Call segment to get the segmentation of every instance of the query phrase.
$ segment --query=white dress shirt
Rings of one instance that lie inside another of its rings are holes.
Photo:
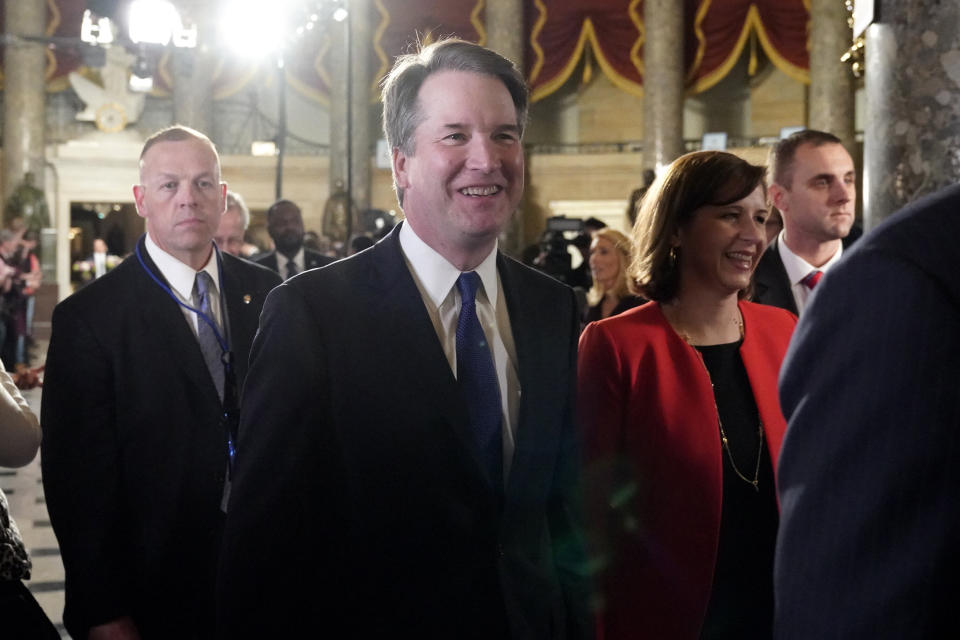
[[[148,232],[145,242],[147,252],[163,276],[178,299],[182,302],[192,307],[194,303],[192,298],[194,283],[198,272],[163,250],[154,242]],[[223,327],[221,315],[219,271],[218,271],[215,251],[211,251],[210,257],[202,270],[207,272],[211,277],[214,284],[214,290],[210,292],[210,306],[213,317],[219,327]],[[199,320],[197,314],[181,306],[182,311],[194,334],[198,336],[198,324]]]
[[[504,480],[506,484],[515,447],[515,439],[521,392],[516,363],[517,359],[507,307],[496,265],[497,250],[496,246],[474,271],[480,276],[482,287],[477,291],[476,306],[479,320],[492,352],[500,390],[503,420],[502,435]],[[461,304],[459,292],[455,285],[462,272],[419,238],[408,223],[403,223],[399,233],[400,245],[408,267],[419,290],[452,372],[456,377],[456,332]]]
[[[823,266],[815,267],[789,249],[784,240],[784,231],[780,231],[778,242],[778,251],[790,282],[793,295],[797,306],[798,312],[802,313],[809,297],[812,292],[802,281],[811,271],[818,270],[825,274],[841,257],[843,250],[842,243],[831,258]]]
[[[94,264],[94,278],[97,279],[106,274],[106,253],[102,252],[93,252]]]
[[[277,259],[278,272],[283,279],[287,279],[289,275],[287,265],[291,260],[279,251],[275,251],[275,255]],[[296,267],[296,274],[302,273],[305,269],[305,256],[303,247],[301,247],[292,259],[292,260]]]

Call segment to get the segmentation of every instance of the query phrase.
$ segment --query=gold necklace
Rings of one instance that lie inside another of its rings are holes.
[[[714,392],[714,402],[721,439],[721,446],[726,452],[732,468],[738,477],[752,486],[759,494],[759,471],[762,459],[762,454],[764,442],[764,431],[762,421],[758,418],[758,450],[753,479],[748,478],[740,471],[735,462],[722,421]],[[714,383],[700,351],[691,344],[688,336],[682,332],[678,332],[683,339],[695,350],[706,372],[711,384],[711,389],[714,389]],[[741,341],[744,337],[744,327],[742,319],[738,314],[739,328]]]
[[[759,492],[758,480],[764,442],[764,431],[762,421],[758,417],[758,451],[754,474],[752,480],[742,474],[735,463],[721,419],[718,406],[715,399],[715,407],[717,412],[719,429],[721,436],[722,448],[726,450],[727,455],[732,468],[737,476],[754,487],[755,491]],[[713,385],[711,379],[711,386]]]

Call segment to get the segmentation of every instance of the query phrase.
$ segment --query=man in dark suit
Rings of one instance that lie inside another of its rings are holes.
[[[240,432],[237,470],[226,528],[218,587],[219,636],[293,637],[298,630],[320,627],[332,637],[381,637],[399,632],[418,638],[581,638],[590,635],[580,509],[575,496],[578,463],[573,422],[577,318],[572,290],[498,253],[497,237],[508,223],[523,193],[523,136],[528,92],[517,67],[492,51],[459,40],[445,40],[399,59],[384,85],[384,129],[392,149],[395,186],[406,218],[389,236],[365,252],[287,281],[268,298],[252,354]],[[278,550],[290,551],[294,561],[276,559]]]
[[[754,272],[754,299],[758,302],[783,308],[800,315],[811,292],[823,274],[839,261],[845,246],[860,233],[852,233],[856,195],[856,178],[853,160],[838,138],[830,133],[806,129],[780,141],[771,149],[769,161],[771,180],[769,191],[773,205],[781,212],[784,228],[768,247]]]
[[[157,133],[145,142],[140,161],[140,182],[133,190],[138,212],[146,221],[147,234],[138,242],[134,256],[55,307],[42,402],[44,488],[51,521],[60,545],[66,576],[65,624],[73,638],[210,638],[213,632],[214,582],[228,467],[228,432],[237,409],[237,391],[245,378],[249,351],[265,294],[281,280],[267,269],[215,251],[211,240],[224,208],[225,189],[216,150],[207,136],[180,126]]]
[[[913,204],[890,218],[858,243],[816,291],[807,314],[801,317],[784,364],[780,387],[781,403],[789,424],[780,457],[778,480],[782,513],[776,560],[776,638],[866,639],[939,638],[955,627],[957,596],[960,591],[960,557],[956,548],[960,535],[960,335],[960,250],[960,187],[955,186]]]
[[[304,236],[304,225],[300,208],[291,201],[283,199],[272,204],[267,211],[267,229],[276,249],[253,258],[254,261],[278,273],[285,279],[307,270],[324,266],[333,262],[333,259],[303,246]]]

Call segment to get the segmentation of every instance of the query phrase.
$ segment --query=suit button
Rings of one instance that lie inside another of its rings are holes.
[[[503,548],[501,544],[498,544],[496,548],[496,554],[498,558],[502,558],[504,557],[504,553]]]

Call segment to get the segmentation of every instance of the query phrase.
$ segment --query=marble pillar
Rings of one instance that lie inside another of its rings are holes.
[[[684,81],[683,23],[684,19],[683,3],[675,0],[645,0],[644,5],[644,103],[643,120],[644,126],[643,167],[658,170],[684,153],[683,131]]]
[[[864,224],[868,230],[909,202],[960,180],[960,4],[935,0],[877,0],[877,21],[867,29],[865,83],[867,110],[864,137]]]
[[[200,0],[180,0],[177,6],[185,23],[194,22],[198,25],[198,39],[196,48],[174,48],[171,57],[171,69],[173,81],[173,123],[191,127],[209,136],[213,135],[212,129],[213,117],[213,77],[216,67],[216,24],[210,3]]]
[[[372,8],[372,0],[350,0],[351,56],[352,91],[349,100],[351,112],[351,197],[358,211],[362,212],[370,207],[371,193],[371,168],[374,152],[374,140],[378,137],[375,132],[374,98],[378,93],[371,70],[374,29],[370,19]]]
[[[512,61],[523,71],[524,29],[523,1],[519,0],[495,0],[485,3],[485,28],[487,33],[486,46]],[[519,257],[525,245],[523,209],[519,209],[513,217],[503,236],[501,248],[512,255]]]
[[[329,99],[330,126],[329,147],[329,193],[333,195],[338,189],[338,182],[341,186],[346,183],[348,168],[348,146],[347,124],[348,102],[347,98],[348,78],[346,47],[348,39],[346,30],[348,24],[346,20],[342,22],[332,22],[327,26],[331,44],[327,54],[329,62],[327,66],[331,83]]]
[[[842,1],[836,0],[810,0],[810,51],[809,128],[831,132],[840,138],[851,153],[855,151],[854,128],[855,103],[854,98],[854,81],[849,64],[840,61],[841,56],[848,50],[852,43],[852,31],[847,22],[848,13]]]
[[[2,185],[4,201],[23,180],[27,172],[34,173],[34,184],[42,188],[45,184],[45,72],[46,62],[45,45],[41,42],[30,42],[23,40],[24,36],[41,38],[45,35],[46,13],[46,0],[5,0],[5,33],[9,40],[5,47],[3,87],[3,146]]]
[[[370,207],[371,178],[371,164],[373,156],[373,118],[371,63],[373,28],[370,22],[371,0],[350,0],[348,20],[331,24],[330,74],[332,83],[330,98],[330,164],[329,177],[331,194],[336,193],[338,181],[349,186],[351,199],[359,212]]]

